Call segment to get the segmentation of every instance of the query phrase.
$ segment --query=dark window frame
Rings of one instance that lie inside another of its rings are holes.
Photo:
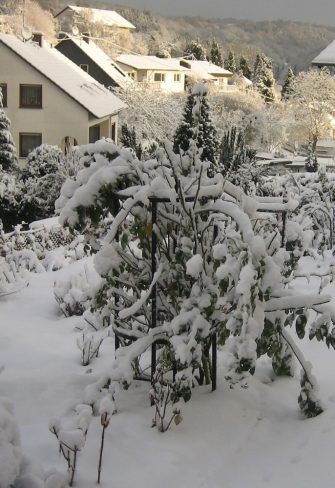
[[[20,90],[19,99],[20,103],[18,107],[23,108],[42,109],[42,95],[43,97],[42,85],[38,84],[20,84]],[[23,96],[24,90],[25,87],[33,88],[37,88],[39,91],[38,97],[39,99],[39,103],[37,104],[25,104],[23,100]]]
[[[180,73],[174,73],[174,82],[179,82],[181,81],[181,77]]]
[[[21,158],[25,158],[28,156],[29,152],[26,153],[26,155],[23,151],[23,138],[26,136],[38,136],[40,140],[38,144],[34,147],[37,147],[41,145],[42,143],[42,133],[23,132],[21,133],[20,131],[19,136],[19,157]]]
[[[165,82],[165,73],[159,72],[155,72],[154,75],[154,82],[161,82],[161,83]],[[156,79],[156,77],[160,76],[160,80]]]
[[[2,100],[2,104],[3,108],[6,108],[8,106],[7,89],[7,83],[0,83],[0,87],[2,91],[2,96],[3,96]]]
[[[89,64],[81,64],[79,65],[82,70],[87,73],[89,73]]]

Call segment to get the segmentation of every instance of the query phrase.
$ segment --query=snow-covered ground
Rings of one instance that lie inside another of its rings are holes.
[[[307,420],[302,418],[297,402],[299,390],[299,368],[295,379],[274,378],[269,361],[265,358],[260,360],[258,368],[247,389],[238,386],[231,390],[223,378],[224,362],[220,353],[218,389],[213,394],[208,386],[196,388],[191,401],[183,406],[183,422],[163,434],[150,427],[154,413],[148,395],[149,383],[138,382],[127,391],[122,391],[117,401],[118,413],[112,417],[106,435],[101,486],[108,488],[236,488],[253,487],[289,488],[334,487],[334,477],[332,469],[335,432],[335,351],[329,351],[323,343],[311,342],[307,339],[299,342],[306,356],[314,365],[313,371],[320,384],[320,397],[326,412],[316,418]],[[46,469],[54,467],[65,472],[65,461],[59,456],[56,438],[48,430],[49,419],[69,414],[73,406],[82,398],[84,387],[93,382],[106,367],[114,353],[113,338],[107,338],[103,343],[100,357],[87,367],[80,365],[80,352],[76,345],[78,317],[63,318],[53,295],[53,283],[82,269],[83,262],[79,261],[59,271],[30,275],[30,286],[16,294],[0,298],[0,362],[5,368],[0,377],[0,395],[8,397],[14,403],[16,420],[19,426],[23,451],[36,465]],[[86,445],[79,457],[75,485],[81,488],[89,488],[96,484],[101,427],[99,418],[94,418],[89,431]],[[325,291],[330,294],[335,291],[335,285],[329,285]],[[303,289],[306,282],[301,278],[299,283]],[[319,280],[312,281],[317,289]]]

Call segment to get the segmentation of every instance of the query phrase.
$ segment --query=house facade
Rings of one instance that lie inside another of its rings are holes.
[[[153,89],[169,93],[174,93],[183,92],[185,88],[185,76],[189,69],[180,65],[179,60],[168,58],[159,58],[155,56],[121,54],[116,60],[121,69],[131,78],[138,83],[144,83],[148,85]]]
[[[74,25],[81,33],[82,31],[81,26],[86,24],[87,22],[92,23],[101,24],[110,31],[111,36],[126,35],[135,30],[135,26],[115,11],[69,5],[54,16],[57,20],[59,22],[60,30],[68,33],[72,32]]]
[[[195,82],[203,81],[207,83],[210,89],[220,92],[229,92],[238,90],[238,86],[233,81],[233,73],[208,61],[181,59],[179,61],[181,66],[186,68],[190,71],[187,74],[187,82],[191,84]]]
[[[4,109],[11,122],[11,132],[17,147],[19,157],[24,159],[31,150],[43,143],[60,146],[65,152],[72,145],[94,142],[103,137],[109,137],[117,141],[118,112],[127,106],[108,90],[99,84],[86,73],[66,58],[55,49],[30,42],[23,42],[14,36],[0,34],[0,65],[7,68],[0,73],[0,83],[4,96]]]
[[[83,35],[79,37],[64,34],[59,40],[55,47],[60,52],[74,63],[107,88],[122,87],[131,84],[133,81],[97,44],[92,41],[88,35]]]

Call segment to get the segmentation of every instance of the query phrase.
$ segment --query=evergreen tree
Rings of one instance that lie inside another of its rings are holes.
[[[204,47],[200,42],[199,40],[192,40],[191,43],[190,43],[186,46],[185,53],[188,56],[192,56],[194,59],[199,60],[206,60],[206,52]]]
[[[315,172],[318,170],[318,166],[317,157],[314,149],[313,148],[313,144],[310,144],[308,148],[307,157],[305,163],[305,168],[307,172]]]
[[[247,78],[250,79],[252,78],[252,71],[245,57],[241,56],[240,58],[239,65],[239,70],[242,75]]]
[[[178,153],[180,149],[185,152],[190,148],[190,140],[194,140],[198,148],[202,148],[202,152],[201,157],[202,161],[207,160],[215,165],[216,163],[219,150],[219,143],[216,129],[211,120],[210,111],[207,96],[207,89],[206,85],[200,83],[193,86],[192,92],[188,97],[184,108],[183,119],[176,131],[174,138],[174,151]]]
[[[0,164],[2,167],[2,169],[6,171],[14,169],[17,162],[17,157],[15,145],[11,134],[9,130],[10,126],[10,122],[0,104]]]
[[[221,52],[221,49],[219,45],[216,41],[213,41],[211,47],[209,58],[210,61],[214,64],[221,67],[223,66],[223,60]]]
[[[286,78],[283,85],[281,95],[282,100],[286,100],[289,99],[293,92],[292,85],[293,81],[295,78],[292,68],[289,67],[287,73]]]
[[[272,65],[272,61],[262,53],[261,54],[257,54],[255,62],[254,71],[254,75],[253,79],[254,85],[258,92],[261,94],[265,101],[269,103],[275,101],[274,83],[274,79]]]
[[[121,128],[121,132],[120,141],[123,146],[133,149],[138,159],[141,159],[142,153],[142,149],[140,144],[137,144],[136,134],[135,131],[135,127],[131,131],[128,127],[127,124],[123,124]]]
[[[224,68],[228,70],[233,73],[236,73],[237,71],[235,57],[234,53],[231,51],[229,51],[228,56],[224,61]]]

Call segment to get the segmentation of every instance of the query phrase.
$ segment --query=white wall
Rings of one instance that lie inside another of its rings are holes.
[[[80,145],[88,142],[88,112],[59,88],[10,50],[0,43],[0,66],[5,69],[0,70],[0,83],[7,83],[7,107],[5,111],[11,121],[11,132],[19,152],[19,132],[42,133],[42,143],[60,146],[62,139],[66,136],[74,137]],[[42,109],[19,108],[19,84],[42,84]]]

